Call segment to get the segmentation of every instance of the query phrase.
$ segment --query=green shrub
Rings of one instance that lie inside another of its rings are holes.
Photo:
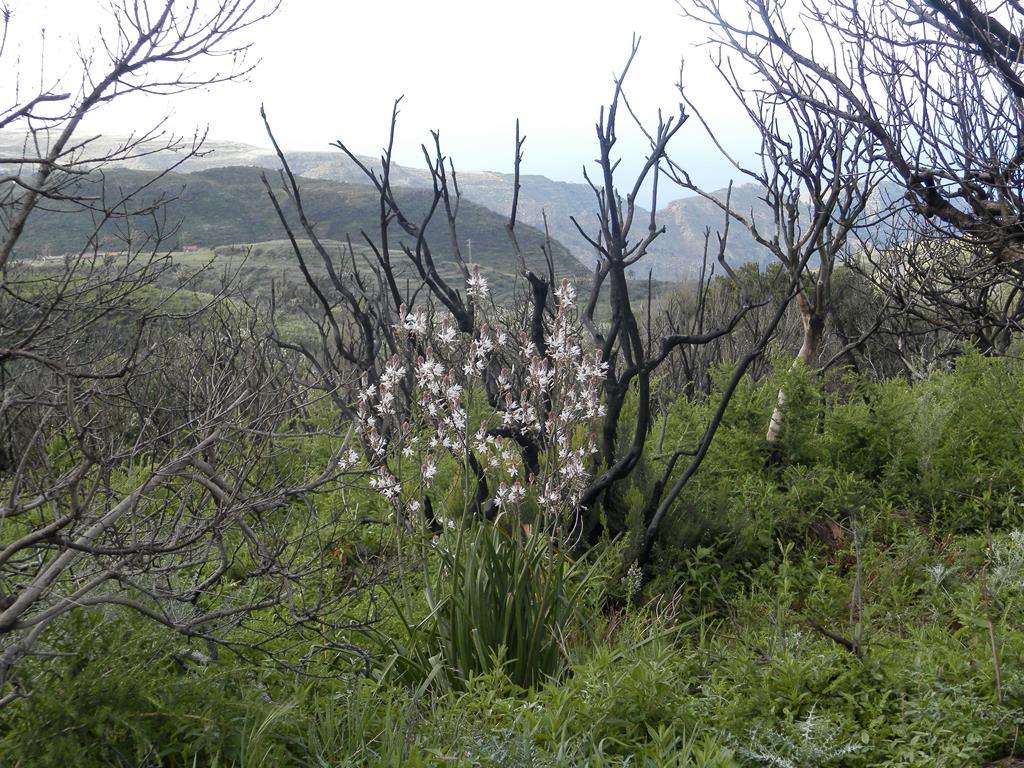
[[[38,686],[30,697],[3,710],[0,725],[0,764],[14,768],[68,768],[72,766],[175,766],[244,764],[247,739],[270,712],[256,669],[246,671],[226,661],[197,666],[179,660],[181,649],[188,647],[185,640],[164,634],[145,621],[107,615],[101,619],[77,617],[62,637],[53,639],[50,650],[65,655],[47,662],[46,672],[34,669]],[[280,744],[269,747],[269,755],[280,754]]]
[[[532,534],[517,525],[511,532],[491,523],[469,523],[465,527],[447,531],[438,538],[425,583],[429,612],[421,622],[406,618],[406,636],[389,642],[396,655],[397,669],[411,679],[436,677],[440,668],[449,682],[461,688],[471,678],[501,668],[514,684],[526,689],[560,673],[563,666],[563,639],[572,616],[578,588],[570,576],[573,567],[563,552],[543,533]]]

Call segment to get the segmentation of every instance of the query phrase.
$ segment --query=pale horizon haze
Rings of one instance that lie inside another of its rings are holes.
[[[247,80],[168,98],[132,96],[96,112],[82,130],[116,136],[145,129],[166,116],[168,129],[188,134],[208,126],[210,140],[270,146],[258,112],[264,103],[278,142],[286,149],[330,151],[329,144],[340,139],[358,154],[378,155],[387,140],[392,103],[403,95],[394,158],[403,165],[423,167],[420,144],[431,140],[430,131],[439,129],[444,150],[462,171],[512,171],[516,118],[527,138],[522,172],[582,183],[582,167],[598,156],[594,128],[601,107],[611,99],[614,78],[626,62],[634,32],[642,41],[624,88],[631,106],[651,131],[656,126],[659,107],[665,116],[679,114],[679,63],[685,58],[684,85],[729,149],[747,158],[756,151],[756,141],[724,84],[708,63],[709,49],[696,47],[707,36],[697,23],[684,19],[674,0],[636,0],[631,4],[601,0],[522,0],[515,4],[466,0],[396,0],[374,3],[285,0],[279,13],[244,33],[252,41],[251,60],[260,62]],[[110,26],[110,17],[99,0],[9,0],[12,16],[6,59],[9,68],[16,54],[22,87],[40,82],[40,30],[46,28],[41,82],[62,81],[73,90],[82,68],[73,55],[76,40],[87,49],[97,45],[99,24]],[[695,116],[676,136],[671,155],[701,183],[713,189],[740,177],[715,150]],[[625,110],[620,111],[618,155],[622,158],[621,184],[642,165],[648,145]],[[678,190],[661,188],[661,201],[681,196]]]

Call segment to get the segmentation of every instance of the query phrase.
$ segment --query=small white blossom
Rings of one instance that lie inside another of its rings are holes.
[[[423,478],[428,481],[433,480],[437,473],[436,464],[431,456],[424,464],[422,470]]]
[[[488,296],[489,292],[486,278],[480,272],[479,265],[474,265],[470,276],[467,281],[467,293],[470,298],[478,302],[485,300]]]
[[[448,324],[445,324],[438,333],[438,340],[446,347],[450,349],[454,346],[457,338],[457,333],[454,327]]]
[[[348,469],[355,465],[358,461],[359,457],[355,449],[349,448],[347,452],[343,452],[337,462],[338,467],[343,470]]]
[[[421,336],[426,334],[427,328],[427,316],[422,310],[418,309],[413,313],[405,314],[401,326],[404,330]]]

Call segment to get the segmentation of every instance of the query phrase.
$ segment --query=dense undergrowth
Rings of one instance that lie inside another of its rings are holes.
[[[0,764],[7,766],[428,766],[630,765],[635,766],[977,766],[1024,750],[1019,738],[1024,692],[1024,375],[1019,361],[967,354],[950,371],[913,384],[836,374],[818,382],[797,371],[742,385],[703,467],[665,527],[653,569],[643,575],[630,566],[635,540],[608,541],[579,559],[559,551],[526,551],[517,567],[508,547],[518,533],[479,527],[399,542],[389,526],[364,526],[338,558],[339,582],[374,581],[353,611],[371,620],[367,628],[343,638],[368,654],[329,654],[300,677],[246,652],[215,654],[119,612],[82,616],[49,640],[53,655],[26,663],[35,693],[0,712]],[[668,411],[664,452],[692,443],[714,405],[678,399]],[[779,462],[766,462],[762,435],[781,384],[791,408]],[[320,497],[320,505],[348,505],[358,517],[380,504],[365,491],[350,487]],[[634,513],[641,508],[661,459],[655,453],[624,500]],[[458,481],[442,473],[437,483],[450,483],[449,506],[458,500]],[[481,634],[497,625],[506,628],[491,640]],[[311,442],[310,456],[330,451]]]

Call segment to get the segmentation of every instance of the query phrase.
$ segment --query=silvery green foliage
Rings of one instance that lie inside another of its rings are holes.
[[[737,744],[738,754],[753,761],[757,765],[779,768],[824,768],[835,763],[841,758],[861,748],[861,744],[848,741],[840,741],[841,728],[828,718],[817,716],[813,707],[807,716],[792,723],[781,723],[774,728],[758,725],[747,732],[745,739]]]
[[[538,768],[555,765],[548,755],[542,754],[530,738],[523,734],[504,729],[496,733],[475,735],[467,738],[460,744],[459,759],[472,766],[491,766],[505,768]]]
[[[997,595],[1006,596],[1024,591],[1024,530],[1014,530],[1005,538],[993,542],[989,552],[990,586]]]
[[[925,568],[925,570],[931,579],[935,587],[941,587],[945,582],[949,576],[957,570],[955,567],[949,567],[941,563],[936,563]]]

